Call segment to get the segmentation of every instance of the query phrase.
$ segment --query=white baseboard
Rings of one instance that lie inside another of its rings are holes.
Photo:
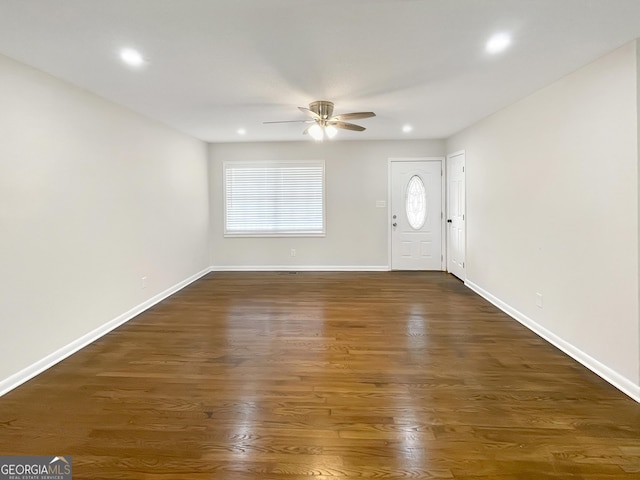
[[[640,386],[589,355],[528,317],[482,288],[469,280],[465,280],[465,285],[501,310],[538,335],[565,353],[602,378],[636,401],[640,403]]]
[[[344,271],[355,272],[360,271],[364,272],[385,271],[389,271],[389,267],[386,265],[374,266],[319,266],[297,265],[271,265],[251,266],[237,265],[235,266],[212,266],[210,271],[216,271],[220,272],[227,271],[315,271],[319,272]]]
[[[133,318],[173,294],[210,272],[210,267],[180,282],[119,316],[77,339],[9,377],[0,381],[0,396],[4,395],[39,374],[85,347]]]

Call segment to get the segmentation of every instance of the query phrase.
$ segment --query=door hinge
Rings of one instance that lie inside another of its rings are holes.
[[[462,167],[462,171],[464,174],[465,170],[465,166]]]
[[[463,262],[463,268],[465,268],[465,262]]]

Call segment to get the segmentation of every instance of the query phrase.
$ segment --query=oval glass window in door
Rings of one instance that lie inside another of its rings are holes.
[[[410,179],[407,185],[406,193],[405,206],[406,214],[409,225],[415,230],[421,229],[425,225],[427,210],[426,205],[427,201],[426,194],[426,190],[423,181],[418,175],[414,175]]]

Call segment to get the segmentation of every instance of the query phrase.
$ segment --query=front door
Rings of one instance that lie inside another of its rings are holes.
[[[391,200],[390,204],[391,224],[391,269],[396,270],[442,270],[442,160],[391,160]]]

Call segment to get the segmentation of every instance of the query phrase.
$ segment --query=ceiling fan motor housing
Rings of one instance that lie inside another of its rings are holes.
[[[333,102],[321,100],[322,101],[315,101],[309,104],[309,109],[317,114],[324,120],[330,118],[333,114],[334,105]]]

